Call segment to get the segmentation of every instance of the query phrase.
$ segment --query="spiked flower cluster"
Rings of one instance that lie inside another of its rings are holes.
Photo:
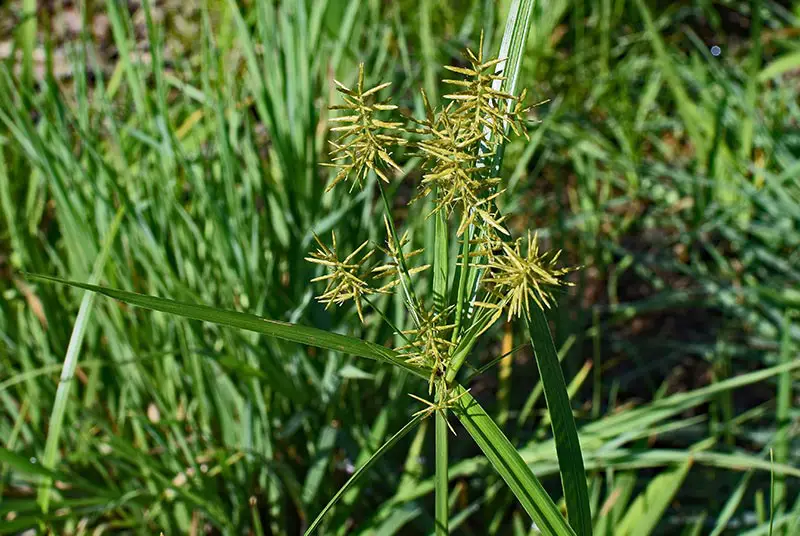
[[[526,253],[522,253],[522,238],[517,239],[513,244],[502,242],[493,242],[493,246],[499,247],[499,251],[489,249],[484,252],[488,262],[479,266],[486,269],[486,273],[482,281],[488,292],[496,301],[481,302],[477,305],[489,308],[505,307],[507,311],[507,320],[529,314],[531,300],[540,308],[549,308],[553,300],[552,289],[564,284],[571,285],[571,283],[562,281],[561,277],[572,271],[574,268],[555,268],[561,251],[551,255],[549,252],[540,252],[538,244],[538,234],[527,234],[527,244]]]
[[[340,261],[338,252],[335,233],[332,232],[332,246],[329,248],[315,235],[319,249],[306,257],[307,261],[325,266],[329,269],[329,273],[312,279],[312,282],[327,281],[327,285],[325,291],[317,297],[318,301],[326,304],[326,309],[335,304],[340,305],[352,299],[355,304],[360,320],[364,322],[362,299],[367,295],[383,292],[383,290],[371,288],[365,281],[373,270],[364,266],[373,254],[375,250],[367,250],[359,260],[358,255],[367,247],[368,241],[364,242],[354,251]]]
[[[496,189],[502,179],[491,176],[492,167],[485,165],[506,138],[506,130],[510,127],[516,134],[525,133],[523,121],[528,109],[523,105],[525,91],[518,97],[496,90],[505,78],[496,72],[504,59],[484,60],[482,53],[482,37],[478,55],[467,49],[466,56],[471,67],[445,66],[447,70],[462,75],[464,79],[444,79],[446,83],[458,86],[459,91],[444,96],[451,101],[440,113],[434,113],[423,91],[426,120],[416,122],[420,126],[414,131],[424,137],[416,146],[426,158],[425,167],[430,171],[423,176],[419,198],[435,192],[436,201],[433,213],[444,210],[448,216],[457,208],[461,210],[461,218],[457,233],[460,237],[470,225],[491,227],[495,233],[508,234],[494,206],[495,199],[503,192]]]
[[[384,83],[364,91],[364,65],[360,64],[357,86],[354,91],[335,79],[337,89],[343,96],[344,104],[332,106],[331,109],[350,112],[346,115],[334,118],[330,121],[345,124],[331,129],[339,135],[337,141],[331,141],[333,148],[331,152],[333,163],[324,165],[339,168],[339,172],[325,191],[331,190],[338,183],[349,178],[353,180],[351,189],[357,185],[361,188],[369,171],[374,171],[383,181],[388,183],[389,179],[383,169],[388,167],[400,171],[399,167],[391,157],[387,149],[392,146],[405,144],[405,140],[388,132],[400,129],[402,123],[384,121],[378,118],[380,113],[396,110],[397,106],[389,104],[388,101],[376,101],[376,94],[392,84]]]
[[[429,388],[429,395],[433,392],[434,385],[437,377],[443,377],[446,371],[446,363],[455,344],[448,338],[456,324],[448,323],[448,318],[452,312],[452,308],[448,308],[443,311],[427,310],[419,311],[419,323],[416,329],[401,332],[409,340],[408,344],[396,349],[405,357],[407,362],[421,367],[430,371]]]
[[[501,179],[493,175],[494,157],[510,131],[525,135],[524,120],[529,109],[524,104],[525,91],[520,97],[501,92],[503,59],[484,59],[480,53],[466,52],[467,67],[449,66],[444,68],[462,78],[444,80],[458,89],[444,97],[450,102],[442,109],[433,109],[423,91],[425,119],[408,118],[414,126],[406,128],[401,122],[378,119],[377,115],[394,111],[397,107],[375,97],[388,83],[364,90],[364,71],[361,65],[355,90],[336,82],[345,104],[332,107],[349,113],[333,120],[344,125],[331,129],[339,135],[332,145],[333,166],[340,169],[328,189],[345,180],[352,180],[351,188],[363,185],[371,170],[384,182],[389,182],[388,171],[400,169],[391,156],[391,148],[409,144],[424,158],[422,179],[416,199],[432,196],[434,207],[430,214],[444,215],[445,222],[456,212],[459,219],[455,236],[470,253],[460,256],[460,271],[473,271],[475,291],[484,293],[482,302],[474,292],[469,304],[482,308],[485,312],[463,314],[463,302],[427,307],[415,292],[412,277],[430,266],[410,266],[408,261],[421,253],[421,249],[405,252],[410,237],[396,234],[388,213],[385,217],[387,236],[386,246],[366,251],[366,242],[340,261],[334,235],[331,249],[323,244],[307,260],[326,266],[329,273],[312,281],[327,281],[327,288],[317,299],[328,306],[354,300],[359,317],[364,322],[363,300],[368,301],[367,296],[401,287],[414,327],[404,330],[395,328],[406,343],[395,350],[409,363],[429,372],[429,394],[436,392],[436,403],[428,402],[420,414],[447,409],[456,399],[448,383],[470,349],[461,343],[464,336],[476,338],[505,313],[507,320],[529,314],[531,305],[546,309],[554,302],[552,290],[565,284],[562,277],[573,269],[556,267],[559,255],[540,251],[536,233],[513,242],[496,205]],[[366,281],[377,278],[390,278],[388,283],[373,287]],[[374,260],[382,254],[384,261]]]

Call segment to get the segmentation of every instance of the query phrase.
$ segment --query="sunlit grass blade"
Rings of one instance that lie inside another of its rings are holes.
[[[622,536],[648,536],[657,526],[667,508],[683,483],[692,464],[691,459],[680,466],[659,475],[651,480],[647,487],[634,501],[628,509],[620,523],[615,529],[615,534]]]
[[[415,427],[425,416],[421,414],[414,418],[395,434],[379,448],[375,452],[367,461],[356,470],[350,478],[339,490],[328,503],[309,526],[305,533],[306,536],[311,535],[320,525],[324,517],[328,512],[338,501],[351,486],[356,483],[373,464],[378,460],[396,443]]]
[[[498,70],[502,69],[505,80],[498,81],[496,89],[510,95],[517,96],[519,89],[519,82],[522,63],[531,26],[531,20],[535,2],[531,0],[513,0],[509,9],[498,58],[507,60],[496,65]],[[504,153],[505,144],[501,143],[491,163],[492,176],[496,176],[501,167]]]
[[[267,319],[250,314],[145,295],[42,275],[28,274],[31,279],[59,283],[95,292],[120,301],[143,308],[177,315],[188,318],[241,329],[311,346],[337,351],[356,356],[363,357],[395,365],[426,380],[429,376],[417,367],[407,363],[396,355],[394,351],[380,345],[352,337],[292,323]]]
[[[454,396],[458,397],[454,411],[462,424],[478,445],[494,468],[507,484],[543,534],[550,536],[564,536],[576,534],[567,523],[551,498],[525,463],[518,452],[492,419],[469,393],[462,386],[455,386]]]
[[[544,311],[537,307],[533,307],[528,322],[529,332],[547,403],[557,452],[568,517],[571,526],[579,536],[592,534],[591,513],[585,472],[580,443],[565,382],[557,354],[549,329]]]
[[[798,68],[800,65],[800,52],[791,52],[783,55],[775,59],[764,67],[758,74],[758,81],[762,83]]]
[[[646,426],[675,415],[706,402],[718,393],[754,384],[785,372],[792,371],[800,368],[800,359],[795,361],[740,375],[689,392],[679,393],[651,403],[645,406],[614,414],[586,425],[582,427],[582,433],[591,434],[598,434],[604,437],[608,437]]]
[[[79,355],[90,318],[92,308],[96,293],[87,290],[84,294],[68,345],[49,423],[48,432],[42,463],[47,469],[52,469],[56,466],[58,444],[60,440],[65,411],[78,362]],[[94,284],[99,282],[124,215],[124,209],[120,208],[107,233],[101,252],[97,259],[89,281]],[[51,478],[44,478],[41,483],[38,494],[38,500],[43,512],[47,513],[49,508],[50,492],[52,482]]]

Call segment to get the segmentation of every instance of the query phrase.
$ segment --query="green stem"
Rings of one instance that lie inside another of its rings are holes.
[[[445,536],[449,534],[448,525],[448,517],[449,513],[448,502],[448,431],[446,409],[435,412],[435,451],[436,449],[435,465],[435,536]],[[441,395],[437,395],[437,402],[441,402]]]
[[[785,371],[778,376],[778,385],[776,401],[776,417],[777,431],[774,452],[774,461],[779,464],[789,463],[790,449],[790,433],[792,398],[792,377],[791,372]],[[791,311],[787,311],[784,315],[782,326],[782,335],[779,358],[781,364],[789,364],[793,358],[791,333],[792,319]],[[772,494],[775,504],[781,513],[788,507],[786,477],[782,475],[777,477]]]
[[[472,228],[470,226],[463,237],[460,269],[459,274],[458,292],[456,304],[455,319],[455,326],[452,336],[452,342],[458,341],[462,329],[463,315],[467,288],[469,267],[470,243],[470,238],[472,235]]]
[[[401,246],[400,239],[397,234],[391,215],[391,208],[383,187],[378,180],[379,188],[384,206],[386,217],[391,235],[393,235],[388,238],[394,242],[397,253],[398,269],[401,285],[405,293],[409,305],[409,309],[418,327],[421,324],[417,312],[422,310],[420,301],[419,301],[413,288],[409,272]]]

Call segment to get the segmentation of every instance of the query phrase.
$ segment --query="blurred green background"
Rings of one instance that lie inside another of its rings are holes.
[[[326,311],[314,301],[316,267],[304,261],[317,235],[335,230],[344,249],[384,236],[376,191],[323,193],[330,176],[326,156],[333,77],[349,85],[364,61],[369,84],[390,81],[395,103],[419,116],[421,86],[436,104],[445,90],[443,64],[457,64],[484,31],[486,55],[496,55],[510,1],[361,0],[73,2],[25,0],[0,7],[0,533],[79,534],[299,534],[358,465],[420,408],[406,393],[420,391],[419,382],[379,364],[137,309],[99,297],[93,306],[58,439],[56,474],[46,514],[36,500],[61,368],[83,293],[27,280],[24,271],[88,281],[120,207],[122,225],[97,276],[104,285],[307,324],[391,344],[392,330],[376,320],[363,329],[352,307]],[[770,534],[800,535],[800,418],[797,368],[757,376],[760,371],[797,360],[800,320],[800,3],[765,1],[547,0],[536,4],[521,80],[536,108],[529,139],[516,139],[508,146],[502,175],[508,189],[499,201],[516,231],[534,230],[571,265],[583,265],[550,314],[578,422],[590,483],[596,534]],[[433,432],[425,426],[390,452],[334,509],[324,534],[429,534],[433,529]],[[529,347],[472,378],[472,388],[556,499],[561,491],[546,409]],[[453,534],[537,534],[525,514],[464,432],[450,442]],[[432,226],[421,205],[405,206],[420,178],[417,157],[398,154],[404,170],[389,187],[400,217],[415,223],[412,239],[419,248],[432,242]],[[525,341],[519,326],[497,325],[476,351],[471,364],[478,367]],[[406,325],[400,299],[383,298],[397,325]]]

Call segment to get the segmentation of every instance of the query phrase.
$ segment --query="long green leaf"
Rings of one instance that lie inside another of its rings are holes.
[[[550,417],[570,524],[579,536],[592,534],[591,513],[584,466],[578,434],[574,419],[566,385],[544,311],[534,306],[528,321],[529,332],[544,391]]]
[[[561,514],[555,504],[514,447],[492,419],[471,395],[461,385],[455,385],[453,394],[460,397],[455,404],[454,412],[462,424],[478,445],[497,472],[505,481],[543,534],[550,536],[576,535]]]
[[[518,94],[519,77],[528,37],[531,27],[531,18],[533,14],[534,0],[514,0],[510,6],[498,57],[507,59],[496,67],[498,71],[502,70],[504,80],[498,82],[495,88],[507,94],[515,96]],[[498,176],[501,167],[504,154],[505,143],[501,143],[491,162],[493,176]]]
[[[45,467],[41,463],[36,463],[35,459],[29,459],[2,447],[0,447],[0,463],[22,473],[40,476],[47,478],[63,478],[66,482],[69,478],[63,474]]]
[[[646,489],[636,498],[615,530],[615,534],[622,536],[648,536],[653,531],[685,479],[692,464],[690,459],[679,467],[661,474],[650,481]]]
[[[770,63],[758,74],[758,81],[763,83],[772,78],[777,77],[789,71],[796,69],[800,66],[800,52],[793,52],[781,56]]]
[[[449,532],[448,481],[448,432],[447,415],[446,410],[436,411],[435,420],[435,532],[436,536],[446,536]]]
[[[334,496],[317,516],[306,531],[304,535],[308,536],[316,530],[329,510],[333,507],[349,488],[359,480],[372,465],[396,443],[415,427],[421,420],[425,418],[424,414],[420,414],[408,423],[377,450],[364,464],[359,467],[345,484]]]
[[[62,427],[68,399],[78,361],[78,357],[89,322],[93,304],[96,294],[92,292],[86,292],[82,298],[79,310],[68,345],[51,415],[43,459],[43,466],[52,470],[55,466],[58,453],[57,447],[61,436]],[[93,284],[98,282],[108,260],[112,245],[115,239],[124,215],[124,208],[120,208],[107,233],[102,250],[95,263],[90,279]],[[42,482],[38,495],[38,501],[44,513],[48,512],[52,479],[45,477]]]
[[[421,378],[428,379],[428,375],[419,368],[405,363],[393,350],[371,342],[306,326],[267,319],[251,314],[188,303],[109,288],[42,275],[28,274],[31,279],[59,283],[92,291],[135,306],[198,320],[264,334],[272,337],[367,358],[395,365]]]
[[[59,480],[77,488],[83,489],[95,494],[107,497],[109,501],[114,498],[115,493],[108,489],[103,488],[75,474],[69,474],[59,471],[46,468],[34,458],[27,458],[17,453],[11,451],[3,447],[0,447],[0,466],[8,467],[19,473],[33,475],[54,480]]]

